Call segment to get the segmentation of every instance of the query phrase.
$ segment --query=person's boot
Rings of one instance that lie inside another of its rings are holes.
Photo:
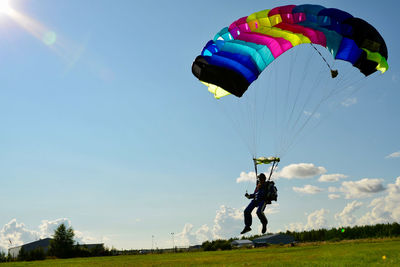
[[[249,226],[245,226],[241,233],[239,234],[244,234],[252,230],[251,229]]]
[[[262,234],[265,234],[267,229],[267,223],[266,223],[262,225]]]

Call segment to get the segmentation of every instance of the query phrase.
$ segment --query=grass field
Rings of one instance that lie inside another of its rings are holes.
[[[311,243],[298,245],[294,247],[276,246],[271,246],[266,248],[248,249],[239,249],[230,251],[198,252],[122,256],[87,258],[80,258],[61,260],[50,260],[30,262],[22,262],[6,263],[0,264],[1,267],[16,266],[69,266],[73,267],[94,266],[115,266],[119,267],[126,266],[238,266],[381,266],[400,266],[400,238],[394,239],[380,239],[368,240],[348,241],[325,243]]]

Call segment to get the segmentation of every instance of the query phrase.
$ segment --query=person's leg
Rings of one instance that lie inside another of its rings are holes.
[[[266,206],[266,202],[262,201],[263,202],[258,203],[257,211],[257,215],[261,222],[263,227],[262,230],[263,235],[266,231],[266,229],[268,221],[264,213],[265,208]]]
[[[251,201],[244,211],[244,218],[245,226],[241,233],[242,234],[243,234],[247,232],[251,231],[251,229],[250,227],[252,223],[252,216],[251,214],[252,210],[256,207],[256,203],[253,199],[253,201]]]
[[[256,203],[253,199],[249,204],[244,211],[244,218],[245,226],[250,227],[252,224],[252,216],[251,214],[253,210],[256,206]]]

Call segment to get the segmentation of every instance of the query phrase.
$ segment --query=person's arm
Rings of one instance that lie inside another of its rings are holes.
[[[249,199],[254,199],[255,195],[254,193],[252,194],[248,194],[246,191],[245,197]]]

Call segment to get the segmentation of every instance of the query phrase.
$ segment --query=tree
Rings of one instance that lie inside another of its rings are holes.
[[[7,261],[7,257],[5,253],[6,252],[0,251],[0,262],[6,262]]]
[[[26,260],[30,261],[43,260],[45,259],[46,255],[43,249],[43,248],[40,247],[30,251],[29,252]]]
[[[208,251],[225,250],[230,250],[232,249],[232,245],[231,244],[232,240],[225,240],[217,239],[219,240],[214,240],[210,242],[211,241],[206,241],[202,243],[202,247],[204,251]]]
[[[74,248],[74,232],[72,228],[71,227],[67,228],[64,224],[61,224],[55,231],[53,238],[50,243],[50,245],[49,254],[55,256],[59,258],[66,258],[71,257],[73,256]]]

